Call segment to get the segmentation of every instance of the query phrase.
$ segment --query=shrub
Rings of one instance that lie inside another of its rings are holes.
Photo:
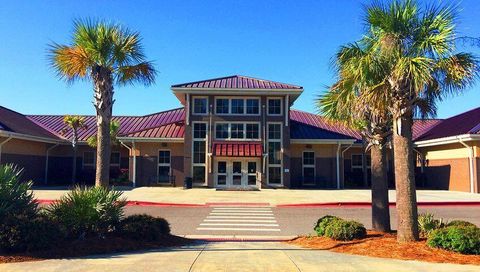
[[[47,215],[64,227],[67,232],[69,237],[77,237],[82,238],[89,235],[95,235],[102,236],[116,228],[124,214],[124,207],[126,203],[125,199],[121,197],[123,193],[119,191],[114,191],[107,188],[99,187],[83,188],[77,187],[65,195],[58,201],[53,203],[46,208]]]
[[[435,219],[433,214],[429,213],[423,213],[425,214],[420,214],[418,217],[418,224],[419,230],[421,235],[426,236],[431,232],[442,227],[445,225],[442,220]]]
[[[317,222],[314,228],[318,236],[324,236],[326,227],[332,222],[336,220],[341,220],[341,219],[335,216],[330,215],[326,215],[326,216],[321,217]]]
[[[169,223],[165,219],[144,214],[134,215],[129,216],[122,220],[120,226],[120,230],[121,234],[127,237],[140,240],[149,241],[154,241],[159,240],[162,236],[170,234],[170,230]]]
[[[3,252],[17,252],[32,251],[51,248],[57,245],[64,239],[64,235],[60,226],[45,216],[40,215],[33,218],[25,216],[13,217],[9,217],[0,224],[0,239],[1,243],[0,246]]]
[[[476,225],[470,222],[461,220],[453,220],[447,224],[448,227],[452,226],[463,227],[477,227]]]
[[[430,233],[427,243],[430,247],[440,248],[448,250],[465,254],[480,254],[480,228],[469,226],[466,227],[454,226],[438,229]]]
[[[351,221],[341,220],[337,219],[330,222],[326,227],[324,236],[331,238],[335,240],[349,241],[355,239],[360,239],[366,237],[366,230],[364,226],[360,223],[355,221]]]
[[[19,181],[23,171],[10,163],[5,165],[0,165],[0,223],[2,219],[8,216],[18,216],[23,215],[28,216],[32,216],[36,214],[38,206],[31,191],[29,191],[32,185],[32,181],[26,182]]]

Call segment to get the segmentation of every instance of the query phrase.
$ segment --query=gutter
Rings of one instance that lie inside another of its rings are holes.
[[[1,142],[0,143],[0,165],[1,163],[2,147],[2,146],[12,139],[12,137],[8,137],[8,138]]]
[[[184,138],[151,138],[131,137],[117,137],[117,138],[121,143],[121,141],[140,142],[161,142],[178,143],[182,143],[184,142]]]
[[[135,188],[136,182],[136,155],[134,151],[131,150],[135,149],[135,143],[136,142],[132,141],[132,147],[130,147],[124,143],[125,142],[120,141],[121,144],[129,150],[129,153],[133,154],[133,164],[132,169],[133,167],[132,176],[132,182],[133,188]]]
[[[415,142],[414,145],[417,147],[423,147],[439,145],[455,143],[458,143],[460,140],[464,142],[469,141],[480,140],[480,135],[476,134],[462,134],[464,135],[453,136],[434,139],[430,140],[420,141]]]
[[[473,163],[474,157],[474,151],[473,146],[470,146],[468,145],[459,138],[458,141],[461,144],[466,147],[469,152],[469,168],[470,186],[470,192],[473,193],[474,193],[474,161]]]
[[[48,175],[49,159],[49,152],[56,147],[60,145],[58,144],[56,144],[50,147],[46,150],[46,156],[45,171],[44,184],[47,185],[48,181]],[[74,160],[76,159],[75,157]]]
[[[6,137],[9,138],[13,138],[25,140],[35,141],[49,143],[57,144],[66,143],[65,141],[61,140],[56,140],[49,138],[34,136],[23,134],[13,132],[3,131],[4,130],[0,131],[0,136]]]

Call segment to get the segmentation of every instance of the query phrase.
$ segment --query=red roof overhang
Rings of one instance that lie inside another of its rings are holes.
[[[250,142],[244,143],[231,143],[224,142],[220,143],[213,143],[213,156],[230,157],[261,157],[263,153],[262,143],[254,143]]]

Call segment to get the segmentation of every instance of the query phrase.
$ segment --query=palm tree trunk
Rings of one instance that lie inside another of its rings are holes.
[[[399,118],[394,120],[393,129],[394,155],[394,162],[396,189],[397,222],[398,226],[397,241],[402,242],[416,241],[419,239],[418,226],[418,217],[414,171],[414,163],[412,137],[413,114],[411,109]]]
[[[113,80],[111,72],[108,68],[100,66],[95,66],[92,70],[92,76],[94,84],[94,105],[96,110],[97,128],[97,150],[96,173],[95,182],[96,186],[108,187],[109,183],[109,179],[111,147],[110,124],[112,116],[113,100]]]
[[[73,147],[73,154],[72,171],[72,184],[73,186],[76,182],[76,165],[77,151],[77,147],[75,144]]]
[[[385,148],[383,142],[377,145],[373,145],[371,149],[371,178],[372,208],[372,226],[375,231],[388,232],[391,230],[390,221],[388,187],[388,183],[386,169],[386,165],[387,161]]]

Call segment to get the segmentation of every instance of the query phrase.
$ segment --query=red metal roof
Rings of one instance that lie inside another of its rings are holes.
[[[480,107],[479,107],[444,120],[439,122],[421,135],[415,140],[421,141],[447,137],[465,134],[480,134]]]
[[[277,89],[303,89],[303,87],[295,85],[288,84],[266,80],[244,76],[236,75],[224,77],[204,80],[173,85],[172,84],[171,88],[196,88],[219,89]]]
[[[0,106],[0,130],[2,130],[21,134],[52,139],[59,140],[59,138],[44,128],[40,126],[33,122],[24,115],[4,107]]]
[[[174,123],[139,131],[122,135],[123,137],[148,138],[183,138],[185,130],[183,121],[179,121],[181,122]]]
[[[442,122],[444,120],[440,119],[428,119],[424,120],[414,120],[413,127],[412,126],[413,132],[413,140],[415,140],[431,129],[436,125]]]
[[[251,143],[253,142],[246,143],[240,142],[242,143],[221,142],[223,143],[214,143],[213,146],[213,152],[212,152],[214,156],[231,157],[261,157],[263,152],[261,143]]]

